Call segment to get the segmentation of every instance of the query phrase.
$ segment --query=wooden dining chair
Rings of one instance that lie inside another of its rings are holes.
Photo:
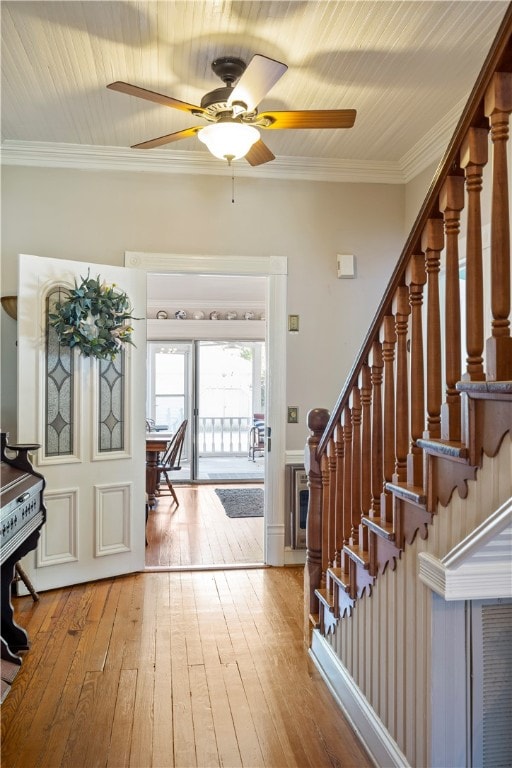
[[[265,450],[265,430],[264,413],[253,413],[253,425],[249,432],[249,448],[248,453],[249,459],[255,462],[256,452],[263,454]]]
[[[185,435],[188,421],[186,418],[181,424],[176,432],[170,441],[157,466],[157,485],[158,495],[162,494],[160,486],[163,482],[162,476],[164,477],[169,491],[173,497],[175,502],[179,507],[179,502],[168,473],[175,471],[181,470],[181,460]]]

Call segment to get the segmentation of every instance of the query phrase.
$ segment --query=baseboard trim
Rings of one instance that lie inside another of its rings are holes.
[[[304,465],[304,449],[300,450],[287,450],[285,453],[285,461],[286,465],[295,464]]]
[[[325,640],[318,630],[313,630],[312,643],[309,653],[312,659],[327,685],[335,700],[342,710],[360,739],[369,756],[376,766],[386,766],[390,768],[410,768],[409,763],[379,718],[330,646]]]
[[[285,547],[284,557],[285,559],[285,565],[304,565],[306,558],[306,549],[293,549],[290,547]]]

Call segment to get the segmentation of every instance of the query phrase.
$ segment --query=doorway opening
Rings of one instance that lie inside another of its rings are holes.
[[[146,560],[146,568],[183,568],[264,565],[264,534],[263,495],[265,462],[264,443],[255,446],[256,416],[265,419],[265,341],[216,340],[170,341],[148,342],[148,424],[158,435],[170,440],[184,421],[191,427],[187,431],[178,471],[170,471],[173,494],[167,493],[166,482],[161,482],[160,491],[148,516]],[[222,495],[227,487],[229,494],[238,494],[236,517],[224,506]],[[253,500],[257,505],[256,509],[251,506]]]
[[[257,277],[264,279],[267,290],[264,310],[266,319],[264,323],[266,330],[267,366],[266,389],[266,423],[267,437],[271,439],[271,452],[269,447],[265,455],[264,541],[264,564],[280,567],[286,563],[285,548],[285,425],[283,416],[286,408],[286,388],[283,373],[283,362],[286,358],[286,307],[287,258],[283,256],[249,256],[231,255],[227,256],[161,253],[125,251],[125,266],[145,272],[149,281],[154,275],[157,279],[164,274],[180,274],[199,277],[209,275],[224,279],[234,275]],[[156,319],[159,307],[153,306],[154,314],[149,314],[147,323],[148,339],[158,340],[164,337],[159,330],[166,321]]]
[[[171,482],[179,504],[167,492],[167,484],[163,483],[148,517],[146,567],[173,568],[264,565],[264,513],[266,393],[267,385],[266,305],[267,278],[260,276],[228,276],[168,274],[148,277],[148,317],[155,316],[148,321],[146,421],[150,430],[156,432],[158,439],[170,440],[185,420],[187,427],[179,471],[171,471]],[[237,498],[236,516],[226,506],[224,493]]]
[[[266,360],[264,341],[216,340],[174,341],[148,341],[148,382],[147,423],[149,429],[170,440],[185,419],[188,425],[180,466],[180,474],[176,476],[176,482],[264,482],[264,441],[260,438],[264,429]]]

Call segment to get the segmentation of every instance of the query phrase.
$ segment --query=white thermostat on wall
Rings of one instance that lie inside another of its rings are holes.
[[[355,259],[354,255],[350,254],[337,254],[337,274],[338,278],[355,278]]]

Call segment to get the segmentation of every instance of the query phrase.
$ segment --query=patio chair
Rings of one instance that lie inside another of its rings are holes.
[[[157,466],[157,483],[158,495],[163,495],[160,487],[163,483],[162,474],[165,479],[169,491],[177,505],[179,506],[179,502],[168,473],[175,471],[181,470],[181,459],[183,447],[188,420],[186,418],[181,424],[176,432],[170,441]]]
[[[248,456],[249,460],[255,461],[256,452],[258,452],[262,455],[264,454],[265,446],[265,432],[264,413],[255,413],[253,416],[253,425],[249,432],[249,447]]]

